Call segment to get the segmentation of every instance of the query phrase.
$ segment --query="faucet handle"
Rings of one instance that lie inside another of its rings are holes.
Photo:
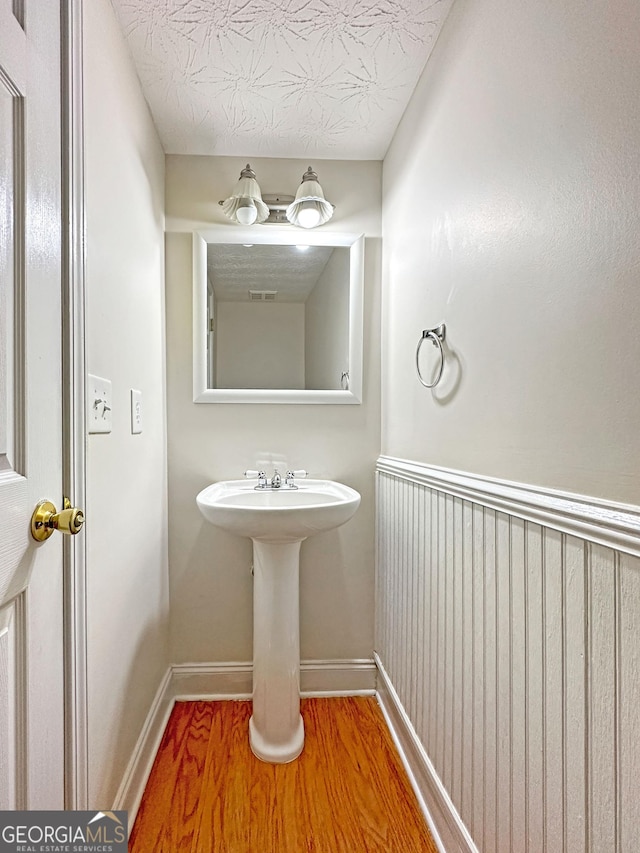
[[[300,469],[295,471],[288,470],[286,474],[285,484],[292,489],[298,489],[294,482],[294,478],[305,478],[307,475],[307,471]]]
[[[249,469],[244,472],[244,476],[249,479],[257,478],[259,484],[254,488],[259,489],[263,489],[267,487],[267,482],[266,473],[261,470]]]

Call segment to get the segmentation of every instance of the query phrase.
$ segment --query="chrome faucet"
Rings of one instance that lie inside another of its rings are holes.
[[[257,485],[253,488],[257,490],[270,489],[280,489],[283,479],[276,468],[270,480],[268,480],[265,472],[261,470],[253,470],[249,469],[244,472],[244,476],[247,478],[253,478],[257,477],[258,481]]]

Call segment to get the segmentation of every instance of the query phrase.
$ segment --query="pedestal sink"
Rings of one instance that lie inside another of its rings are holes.
[[[333,481],[310,479],[295,488],[257,489],[245,480],[224,481],[210,485],[197,495],[197,505],[207,521],[230,532],[253,539],[254,564],[254,622],[253,711],[249,726],[250,748],[259,759],[274,763],[290,762],[299,755],[304,745],[304,729],[300,709],[299,680],[299,556],[302,541],[313,534],[340,526],[352,517],[360,503],[360,493],[347,486]]]

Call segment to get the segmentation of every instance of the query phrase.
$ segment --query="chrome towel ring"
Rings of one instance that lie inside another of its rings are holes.
[[[438,384],[442,376],[445,358],[442,344],[446,336],[446,325],[443,323],[436,328],[423,330],[422,334],[417,346],[415,359],[416,363],[416,369],[420,382],[427,388],[433,388]],[[432,344],[439,348],[440,363],[434,380],[430,383],[426,382],[421,373],[419,359],[420,349],[425,339],[430,339]]]

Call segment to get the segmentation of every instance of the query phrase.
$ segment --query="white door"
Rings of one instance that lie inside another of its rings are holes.
[[[30,534],[30,518],[38,501],[49,498],[59,510],[62,497],[61,286],[62,222],[61,210],[60,0],[0,0],[0,809],[64,808],[64,678],[62,536],[56,532],[48,541],[37,544]]]

